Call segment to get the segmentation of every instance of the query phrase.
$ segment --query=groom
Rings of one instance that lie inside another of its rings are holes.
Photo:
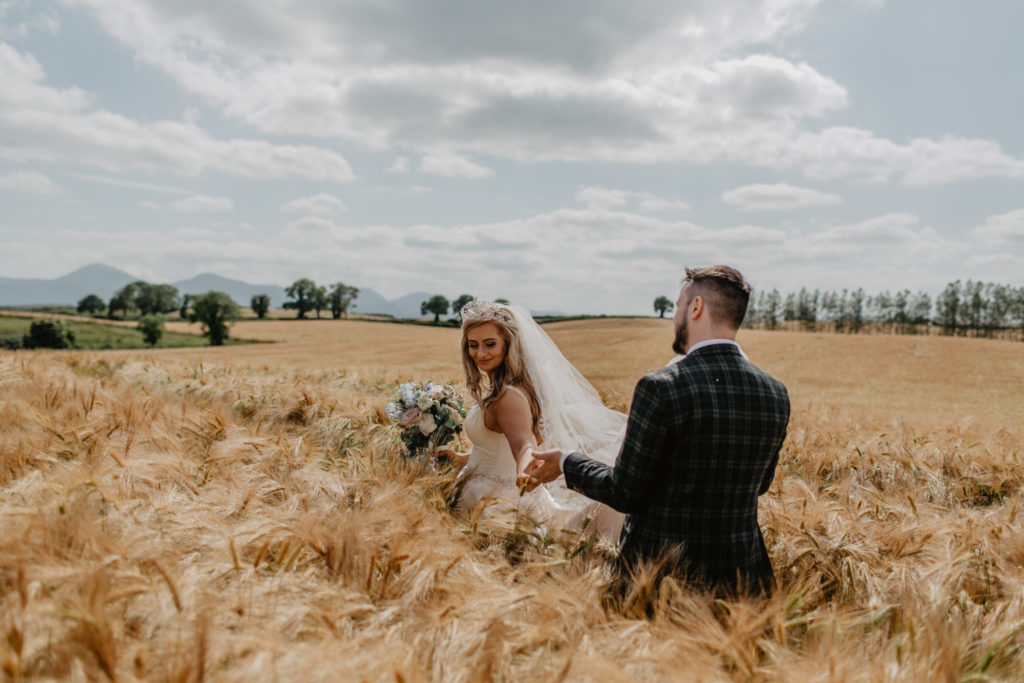
[[[757,518],[757,499],[771,484],[788,423],[791,405],[784,385],[749,362],[734,340],[747,310],[750,288],[738,271],[725,265],[688,270],[676,304],[674,350],[686,357],[643,377],[636,385],[623,444],[614,467],[590,459],[580,452],[536,451],[526,470],[529,485],[551,481],[564,471],[567,486],[627,514],[621,535],[617,570],[623,579],[645,562],[664,562],[663,571],[720,594],[733,595],[743,592],[764,596],[771,592],[774,576]]]

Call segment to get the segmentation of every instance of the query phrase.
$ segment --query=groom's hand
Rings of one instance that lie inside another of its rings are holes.
[[[538,481],[543,483],[547,483],[552,481],[562,474],[560,463],[564,451],[560,449],[555,449],[546,451],[535,451],[532,453],[533,459],[526,467],[526,474]]]

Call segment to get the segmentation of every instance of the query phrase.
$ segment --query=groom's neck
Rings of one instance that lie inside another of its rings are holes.
[[[725,339],[735,341],[737,330],[726,326],[703,326],[699,327],[695,326],[688,329],[687,347],[687,351],[695,345],[701,342],[716,339]]]

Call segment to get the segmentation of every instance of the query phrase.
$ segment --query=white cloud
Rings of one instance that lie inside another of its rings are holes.
[[[939,289],[952,277],[1019,283],[1020,257],[1006,258],[1006,249],[992,249],[979,240],[960,242],[944,237],[911,213],[893,213],[822,227],[745,224],[719,228],[632,211],[564,208],[506,221],[467,224],[347,225],[328,217],[306,216],[289,223],[277,235],[247,234],[242,240],[216,230],[186,227],[160,232],[100,233],[68,230],[55,241],[27,231],[13,231],[2,241],[24,272],[63,272],[93,260],[117,264],[141,276],[170,281],[205,269],[249,281],[257,271],[262,281],[287,283],[303,275],[325,283],[344,273],[344,280],[396,297],[414,291],[435,291],[449,295],[466,291],[479,296],[505,296],[532,308],[598,313],[647,313],[654,295],[673,295],[684,267],[726,262],[739,268],[756,287],[790,291],[804,287],[834,289],[862,286],[872,292],[887,289]],[[449,263],[453,252],[461,255],[458,268],[423,268],[423,263]],[[160,239],[161,250],[151,248]]]
[[[34,172],[12,172],[0,177],[0,189],[32,194],[49,195],[61,192],[60,187],[45,175]]]
[[[866,130],[847,127],[830,127],[818,133],[800,133],[785,147],[774,146],[758,150],[754,158],[761,164],[781,168],[798,167],[809,177],[820,180],[849,179],[868,182],[884,182],[897,175],[906,185],[935,185],[970,179],[991,177],[1024,178],[1024,160],[1010,157],[993,141],[959,138],[948,136],[937,139],[915,139],[904,145],[879,137]]]
[[[24,0],[4,0],[0,5],[0,39],[25,39],[36,33],[55,35],[60,31],[61,23],[59,16],[52,10],[48,10],[32,13],[33,8],[31,3]]]
[[[341,200],[333,195],[326,193],[320,193],[316,195],[300,198],[290,201],[283,205],[282,209],[287,212],[298,213],[305,213],[320,216],[331,216],[341,211],[345,211],[345,205]]]
[[[222,197],[213,197],[205,195],[194,195],[174,202],[170,205],[173,210],[181,212],[219,212],[232,211],[235,205],[231,199]]]
[[[784,210],[815,206],[842,205],[843,201],[841,196],[812,189],[798,187],[783,183],[775,184],[751,184],[723,192],[721,201],[736,206],[743,211]]]
[[[393,162],[387,170],[390,172],[399,173],[409,172],[410,168],[410,160],[404,156],[398,156]]]
[[[220,3],[178,5],[157,0],[67,0],[92,11],[105,30],[130,48],[138,60],[163,70],[187,92],[220,109],[223,115],[271,135],[293,134],[355,141],[373,147],[399,146],[429,155],[424,165],[448,176],[483,177],[490,171],[472,162],[453,163],[471,154],[522,160],[587,161],[735,161],[750,165],[800,169],[810,178],[878,181],[896,177],[909,184],[935,184],[980,177],[1022,177],[1022,161],[1006,154],[994,142],[943,137],[902,144],[851,128],[809,129],[815,119],[849,106],[849,95],[842,85],[809,64],[767,53],[767,48],[806,26],[821,0],[751,0],[747,2],[648,0],[630,4],[609,0],[587,2],[585,22],[574,4],[533,2],[459,6],[457,22],[450,13],[415,0],[379,0],[373,3],[343,3],[315,0],[298,5],[280,0],[248,4],[244,22]],[[280,172],[295,174],[318,165],[297,163]],[[352,176],[347,167],[334,169],[333,176]],[[400,157],[391,170],[407,167]],[[856,0],[877,7],[879,0]]]
[[[190,194],[190,191],[182,188],[157,184],[109,177],[90,174],[85,174],[79,173],[75,176],[93,182],[114,186],[130,188],[162,193],[185,195]]]
[[[492,170],[473,162],[461,155],[448,152],[438,152],[425,155],[420,161],[419,168],[421,172],[445,177],[478,178],[490,177],[494,175]]]
[[[195,176],[208,169],[247,178],[276,178],[292,176],[341,182],[355,179],[350,166],[342,157],[331,151],[311,146],[279,145],[256,139],[216,140],[193,123],[163,120],[144,124],[108,111],[90,108],[92,96],[78,88],[59,89],[44,85],[45,73],[35,58],[0,42],[0,128],[5,134],[5,142],[0,144],[0,158],[52,161],[65,160],[118,171],[126,167],[173,172],[180,175]]]
[[[633,202],[640,211],[651,212],[663,211],[673,209],[690,209],[689,204],[676,200],[670,200],[648,192],[629,191],[610,189],[599,186],[583,187],[575,193],[574,198],[589,209],[608,209],[624,207]]]
[[[1019,209],[989,217],[983,225],[974,228],[971,233],[974,238],[985,245],[996,248],[1004,248],[1009,247],[1024,249],[1024,209]]]

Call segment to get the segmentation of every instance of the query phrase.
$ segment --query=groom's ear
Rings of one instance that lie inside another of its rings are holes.
[[[702,296],[696,295],[691,301],[689,308],[689,315],[693,320],[698,318],[705,312],[705,302]]]

